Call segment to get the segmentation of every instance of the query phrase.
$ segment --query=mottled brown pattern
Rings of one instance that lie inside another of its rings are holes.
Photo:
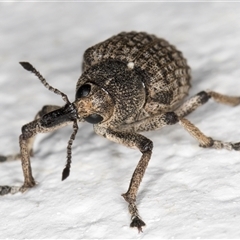
[[[134,71],[138,72],[138,75],[145,76],[141,79],[145,86],[146,94],[145,108],[142,111],[150,115],[168,111],[172,111],[187,94],[190,87],[190,70],[185,59],[183,58],[182,53],[163,39],[144,33],[131,32],[129,33],[122,33],[92,47],[86,50],[84,57],[84,64],[83,71],[90,69],[95,65],[101,64],[105,61],[114,60],[125,64],[125,66],[130,62],[134,64]]]
[[[129,211],[131,215],[131,227],[136,227],[140,233],[145,224],[139,215],[136,203],[137,193],[141,182],[146,170],[152,154],[153,142],[139,133],[141,132],[155,130],[178,123],[191,135],[198,141],[201,147],[209,147],[219,149],[240,150],[240,143],[225,142],[208,137],[185,117],[199,107],[208,102],[210,98],[217,102],[234,106],[240,105],[240,97],[235,97],[224,95],[211,91],[202,91],[183,103],[181,102],[187,94],[190,87],[190,69],[181,52],[165,40],[143,32],[123,32],[106,40],[86,50],[83,62],[83,72],[77,83],[75,101],[71,104],[66,95],[48,84],[47,82],[33,66],[26,62],[20,63],[25,69],[34,73],[49,90],[61,96],[66,104],[62,107],[49,105],[42,108],[33,121],[23,126],[20,138],[20,154],[7,156],[0,156],[0,162],[21,157],[24,179],[23,187],[7,186],[0,186],[0,196],[10,193],[23,192],[35,185],[35,181],[32,175],[30,159],[33,153],[32,146],[37,133],[49,132],[73,123],[73,131],[67,146],[67,162],[62,174],[62,181],[69,176],[71,163],[71,147],[78,130],[77,122],[85,121],[93,124],[96,133],[110,140],[124,145],[128,147],[137,148],[142,154],[132,176],[128,190],[122,195],[127,202]]]

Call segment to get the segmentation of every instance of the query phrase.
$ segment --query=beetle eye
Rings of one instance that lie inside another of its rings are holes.
[[[87,84],[82,85],[77,91],[76,94],[76,99],[83,97],[89,96],[87,95],[90,93],[91,89],[91,85]]]
[[[97,114],[93,114],[89,115],[89,116],[85,118],[85,122],[86,121],[92,124],[96,124],[102,121],[103,119],[103,117],[101,115]]]

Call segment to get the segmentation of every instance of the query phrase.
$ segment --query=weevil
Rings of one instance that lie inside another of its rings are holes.
[[[185,118],[189,114],[207,102],[210,98],[219,103],[235,106],[240,104],[240,97],[224,95],[213,91],[202,91],[184,101],[189,91],[191,79],[190,68],[182,53],[165,40],[153,35],[142,32],[123,32],[85,50],[83,58],[82,74],[77,82],[75,101],[71,103],[66,95],[57,89],[50,86],[37,70],[30,63],[21,62],[22,67],[35,74],[45,86],[51,91],[62,96],[65,103],[64,107],[50,105],[44,106],[38,113],[33,121],[23,126],[19,139],[20,145],[20,154],[8,156],[1,156],[0,161],[19,158],[21,159],[24,178],[23,186],[19,187],[13,186],[0,186],[0,195],[4,195],[9,193],[24,192],[28,189],[34,187],[35,183],[32,173],[30,158],[33,154],[32,148],[35,136],[39,133],[50,132],[69,124],[73,124],[73,132],[67,145],[67,162],[62,174],[62,180],[66,179],[70,173],[71,159],[71,147],[78,130],[78,122],[87,122],[93,125],[94,132],[114,142],[122,144],[128,147],[137,148],[142,154],[133,174],[127,192],[122,195],[128,204],[128,208],[131,216],[130,227],[136,227],[140,233],[145,224],[139,214],[136,204],[137,192],[152,154],[153,144],[151,140],[139,133],[159,129],[169,125],[179,124],[191,135],[196,139],[201,147],[232,150],[240,150],[240,143],[234,143],[215,140],[201,132],[195,125]]]

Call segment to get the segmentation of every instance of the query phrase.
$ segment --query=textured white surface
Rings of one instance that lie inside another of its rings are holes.
[[[126,203],[120,195],[127,190],[130,178],[140,156],[139,152],[113,143],[94,134],[91,125],[86,123],[79,126],[79,133],[74,143],[72,168],[70,177],[61,183],[61,173],[65,163],[66,145],[71,133],[70,127],[38,137],[35,146],[35,156],[32,160],[33,174],[39,185],[25,194],[19,194],[1,197],[0,212],[0,238],[142,238],[240,238],[240,173],[240,153],[199,148],[197,143],[178,125],[155,132],[144,134],[154,141],[154,152],[138,195],[138,203],[140,214],[147,225],[142,233],[138,235],[137,230],[128,228],[130,221]],[[63,104],[61,98],[45,89],[34,76],[22,69],[18,61],[29,61],[45,76],[49,83],[63,91],[73,100],[76,82],[81,72],[82,55],[86,48],[122,31],[139,30],[155,34],[166,39],[183,51],[192,69],[193,81],[190,96],[204,89],[209,89],[234,95],[240,95],[240,28],[240,3],[57,3],[0,3],[0,100],[0,118],[1,154],[10,154],[18,151],[18,138],[22,125],[32,120],[37,111],[45,104]],[[228,141],[240,141],[240,107],[233,108],[218,105],[211,101],[189,116],[190,120],[198,126],[205,134]],[[21,186],[23,179],[20,161],[0,164],[1,185],[12,184]]]

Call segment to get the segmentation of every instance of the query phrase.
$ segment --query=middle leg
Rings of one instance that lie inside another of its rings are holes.
[[[39,117],[35,120],[27,124],[22,127],[22,133],[19,138],[20,149],[20,153],[24,178],[23,186],[19,187],[15,186],[0,186],[0,195],[4,195],[10,193],[23,192],[32,187],[36,184],[32,174],[32,171],[30,159],[32,146],[32,143],[35,137],[39,133],[45,133],[50,132],[72,123],[72,114],[76,114],[72,110],[71,106],[66,105],[61,108],[56,107],[54,111],[53,110],[43,115],[39,114]],[[77,131],[76,121],[74,124],[74,131],[69,141],[68,146],[68,157],[71,158],[71,146]],[[61,116],[61,118],[58,117]]]

